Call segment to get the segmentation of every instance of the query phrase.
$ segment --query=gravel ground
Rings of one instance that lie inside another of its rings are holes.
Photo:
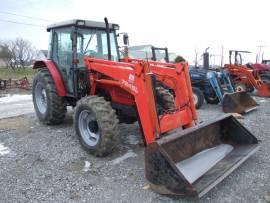
[[[0,202],[125,202],[195,202],[199,200],[163,196],[155,193],[145,187],[148,183],[144,177],[144,166],[143,147],[138,125],[136,123],[131,125],[121,124],[121,142],[113,154],[104,158],[96,158],[88,154],[81,148],[72,126],[72,111],[70,111],[63,125],[55,126],[46,126],[39,123],[34,113],[0,120]],[[240,122],[262,141],[260,150],[221,183],[202,198],[199,202],[270,202],[270,156],[268,119],[270,114],[270,99],[258,99],[260,105],[259,109],[248,114]],[[222,115],[220,105],[204,105],[199,112],[200,121]]]

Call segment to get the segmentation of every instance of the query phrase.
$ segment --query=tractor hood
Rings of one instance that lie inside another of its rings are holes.
[[[262,71],[270,71],[270,66],[266,64],[252,64],[252,66],[255,70]]]
[[[197,68],[190,66],[189,69],[190,76],[192,80],[202,80],[206,79],[207,70],[206,70],[202,68]]]

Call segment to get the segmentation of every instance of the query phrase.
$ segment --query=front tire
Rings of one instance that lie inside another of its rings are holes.
[[[201,107],[203,104],[204,100],[204,96],[202,92],[199,88],[193,87],[192,89],[194,102],[196,109],[202,108]]]
[[[63,97],[58,96],[55,86],[54,82],[48,70],[46,69],[42,69],[38,71],[33,80],[32,97],[34,106],[37,116],[41,122],[45,124],[52,125],[59,124],[63,122],[67,110],[65,101]]]
[[[76,106],[74,114],[74,126],[79,139],[83,147],[90,153],[96,156],[105,156],[112,152],[112,151],[118,143],[119,137],[118,138],[119,132],[118,124],[119,122],[116,115],[109,102],[105,101],[104,97],[93,96],[89,96],[83,98],[79,100]]]
[[[156,87],[156,93],[157,101],[157,105],[165,111],[173,110],[175,107],[175,101],[174,97],[170,92],[169,90],[161,86],[157,86],[159,87]]]

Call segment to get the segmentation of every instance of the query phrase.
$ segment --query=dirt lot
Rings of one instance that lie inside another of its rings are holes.
[[[0,202],[125,202],[193,202],[198,200],[164,196],[155,193],[146,187],[147,183],[144,174],[143,147],[138,125],[136,123],[131,125],[121,124],[121,142],[113,154],[105,158],[96,158],[88,154],[81,148],[72,126],[72,110],[70,110],[63,125],[55,126],[46,126],[39,123],[34,113],[30,113],[16,117],[0,119]],[[250,113],[240,120],[261,142],[261,149],[225,180],[200,200],[202,202],[270,202],[270,150],[269,131],[270,99],[256,98],[260,105],[258,110]],[[222,115],[220,106],[210,105],[204,105],[199,114],[201,121]]]

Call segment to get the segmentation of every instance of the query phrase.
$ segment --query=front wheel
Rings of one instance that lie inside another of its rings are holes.
[[[87,151],[96,156],[105,156],[109,154],[115,147],[118,143],[118,137],[119,133],[118,124],[119,122],[116,115],[109,102],[105,101],[104,97],[93,96],[89,96],[83,98],[79,100],[76,106],[74,114],[74,126],[77,134],[82,145]]]
[[[194,102],[196,109],[202,108],[201,107],[203,104],[204,100],[204,96],[202,92],[199,88],[193,87],[192,89]]]

